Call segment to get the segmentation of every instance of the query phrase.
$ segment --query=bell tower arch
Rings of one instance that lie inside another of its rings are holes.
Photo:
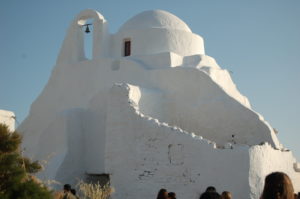
[[[86,54],[84,49],[85,47],[84,40],[84,36],[87,27],[86,24],[90,24],[88,29],[92,29],[91,34],[93,35],[92,40],[91,51],[92,51],[90,59],[94,60],[104,56],[109,52],[107,42],[108,41],[107,37],[109,36],[107,31],[108,27],[107,22],[103,16],[98,12],[94,10],[88,9],[79,13],[79,15],[74,19],[69,28],[60,51],[60,53],[57,60],[57,64],[62,63],[72,63],[87,60]]]

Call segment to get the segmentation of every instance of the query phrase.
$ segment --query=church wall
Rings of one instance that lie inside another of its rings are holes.
[[[183,61],[183,57],[177,54],[170,52],[161,52],[163,53],[159,53],[147,55],[140,55],[132,56],[128,59],[132,59],[137,60],[143,63],[147,68],[152,69],[160,69],[165,68],[176,67],[182,65]]]
[[[204,96],[212,95],[213,99],[219,96],[214,94],[219,93],[222,98],[226,98],[226,94],[204,73],[194,68],[184,68],[184,67],[147,70],[143,64],[130,60],[130,58],[121,58],[120,60],[106,59],[102,59],[101,62],[91,61],[85,61],[74,64],[65,64],[57,65],[53,71],[47,86],[39,97],[33,104],[31,108],[30,115],[21,126],[20,130],[24,135],[24,147],[26,147],[25,153],[36,159],[43,159],[52,153],[54,147],[59,153],[51,167],[56,168],[57,162],[64,159],[65,155],[65,148],[59,148],[66,144],[59,142],[47,147],[41,140],[41,136],[54,136],[60,131],[50,128],[51,126],[56,127],[52,123],[57,122],[56,115],[63,111],[78,108],[89,109],[84,126],[86,134],[86,143],[89,143],[86,149],[86,154],[82,160],[85,164],[84,168],[87,173],[103,173],[105,170],[104,163],[106,151],[102,149],[106,146],[104,133],[107,127],[106,121],[110,121],[105,116],[110,113],[106,109],[107,104],[104,96],[108,96],[108,91],[115,82],[127,82],[132,84],[141,86],[141,97],[135,102],[138,104],[140,111],[153,117],[158,119],[162,122],[167,122],[171,125],[185,127],[184,130],[194,131],[189,128],[194,126],[178,120],[173,123],[169,122],[168,118],[188,114],[191,109],[190,114],[196,114],[192,118],[189,114],[185,118],[199,123],[200,118],[194,103],[197,102],[211,102],[204,99],[198,99],[200,92],[206,93]],[[200,135],[205,135],[210,132],[213,137],[206,137],[215,140],[218,133],[221,138],[225,136],[223,131],[216,132],[201,128]],[[177,106],[178,113],[172,112],[172,104]],[[119,69],[116,70],[111,67],[117,62]],[[215,118],[220,115],[218,111],[210,118]],[[124,128],[127,124],[125,121],[119,128]],[[264,137],[255,136],[255,138],[265,140]],[[209,120],[208,113],[211,112],[206,112],[205,117]],[[244,140],[253,141],[253,137]],[[220,122],[216,122],[215,125],[220,124]],[[239,103],[235,102],[239,108]],[[232,124],[237,124],[240,122],[236,122]],[[47,141],[51,139],[44,139]]]
[[[244,198],[248,196],[250,192],[248,182],[249,158],[248,147],[235,147],[232,149],[220,149],[216,148],[215,144],[175,127],[171,127],[164,123],[160,123],[157,119],[153,119],[137,111],[137,105],[133,102],[137,100],[128,101],[128,97],[135,88],[131,86],[124,86],[114,86],[111,92],[108,109],[105,167],[107,173],[111,174],[111,184],[117,190],[112,198],[155,198],[158,190],[164,188],[177,193],[178,198],[199,198],[199,195],[205,190],[207,186],[214,185],[218,191],[229,190],[232,192],[235,198]]]
[[[171,30],[156,28],[149,29],[143,29],[126,31],[117,33],[114,37],[113,46],[113,56],[118,57],[123,56],[123,45],[124,39],[130,39],[131,43],[131,55],[141,55],[154,54],[164,52],[173,52],[183,56],[191,55],[196,54],[205,54],[204,47],[203,39],[199,36],[195,34],[188,32],[176,30]]]
[[[88,107],[85,114],[85,127],[84,138],[85,138],[84,142],[86,143],[85,147],[85,151],[86,155],[84,156],[86,168],[86,173],[91,174],[100,174],[105,172],[104,166],[105,150],[106,128],[107,98],[108,92],[102,88],[90,101]]]
[[[165,117],[162,121],[189,131],[195,133],[215,142],[221,146],[229,142],[233,142],[250,145],[259,144],[263,141],[269,142],[274,146],[278,147],[276,140],[271,137],[272,130],[264,120],[257,114],[250,109],[242,105],[236,100],[231,97],[203,71],[193,68],[178,67],[162,70],[155,70],[152,75],[156,82],[151,82],[165,92],[164,100],[166,101],[165,108],[166,112]],[[155,114],[150,116],[156,118]]]
[[[294,188],[294,192],[296,193],[300,191],[300,172],[295,170],[295,168],[297,161],[290,150],[277,150],[273,148],[267,143],[263,145],[252,146],[249,151],[250,157],[250,162],[249,181],[251,192],[251,198],[259,198],[260,194],[261,194],[263,189],[265,176],[273,172],[280,171],[285,173],[291,178]]]
[[[71,110],[66,110],[56,115],[54,120],[50,124],[43,132],[44,132],[39,138],[36,154],[35,158],[39,160],[44,167],[43,171],[38,173],[38,177],[43,181],[54,180],[62,184],[68,183],[75,186],[79,179],[84,179],[86,168],[85,161],[86,147],[86,143],[84,134],[85,130],[84,125],[86,122],[83,109],[69,109]],[[55,188],[61,189],[61,185],[57,184],[51,184]]]

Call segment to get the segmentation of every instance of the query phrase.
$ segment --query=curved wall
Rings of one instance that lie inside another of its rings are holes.
[[[163,10],[149,10],[140,13],[134,16],[124,23],[119,30],[119,32],[135,29],[154,28],[162,28],[169,29],[182,30],[187,32],[191,32],[191,30],[187,24],[179,18],[173,14]]]

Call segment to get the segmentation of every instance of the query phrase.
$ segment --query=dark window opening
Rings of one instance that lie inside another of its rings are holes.
[[[124,42],[124,56],[130,56],[131,52],[131,41],[127,40]]]

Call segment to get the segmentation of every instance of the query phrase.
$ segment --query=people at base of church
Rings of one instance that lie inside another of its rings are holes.
[[[63,192],[64,192],[60,199],[77,199],[75,197],[71,192],[71,185],[67,184],[65,184],[63,188]]]
[[[292,183],[290,179],[285,173],[281,172],[274,172],[266,176],[265,181],[263,192],[260,199],[294,199],[294,189]]]
[[[200,195],[200,199],[218,199],[222,197],[217,193],[217,192],[216,188],[214,186],[210,186],[208,187],[207,187],[205,192]]]
[[[176,199],[176,193],[172,192],[169,192],[168,195],[168,199]]]
[[[201,194],[200,199],[221,199],[221,195],[220,195],[216,192],[203,192],[205,193]]]
[[[71,189],[71,192],[75,198],[75,199],[79,199],[79,198],[76,194],[76,190],[75,189]]]
[[[221,195],[221,198],[224,199],[232,199],[232,196],[230,192],[228,191],[223,191]]]
[[[207,187],[205,192],[217,192],[215,187],[214,186],[211,186]]]
[[[168,193],[166,189],[163,188],[159,190],[157,197],[157,199],[168,199]]]
[[[266,176],[265,181],[264,188],[262,193],[260,199],[300,199],[300,192],[294,194],[294,190],[292,182],[288,175],[282,172],[273,172]],[[221,195],[219,194],[214,186],[209,186],[204,193],[202,193],[199,199],[232,199],[232,195],[231,192],[227,191],[223,191]],[[160,189],[159,193],[158,191],[157,199],[176,199],[176,194],[172,192],[168,193],[166,189]]]

